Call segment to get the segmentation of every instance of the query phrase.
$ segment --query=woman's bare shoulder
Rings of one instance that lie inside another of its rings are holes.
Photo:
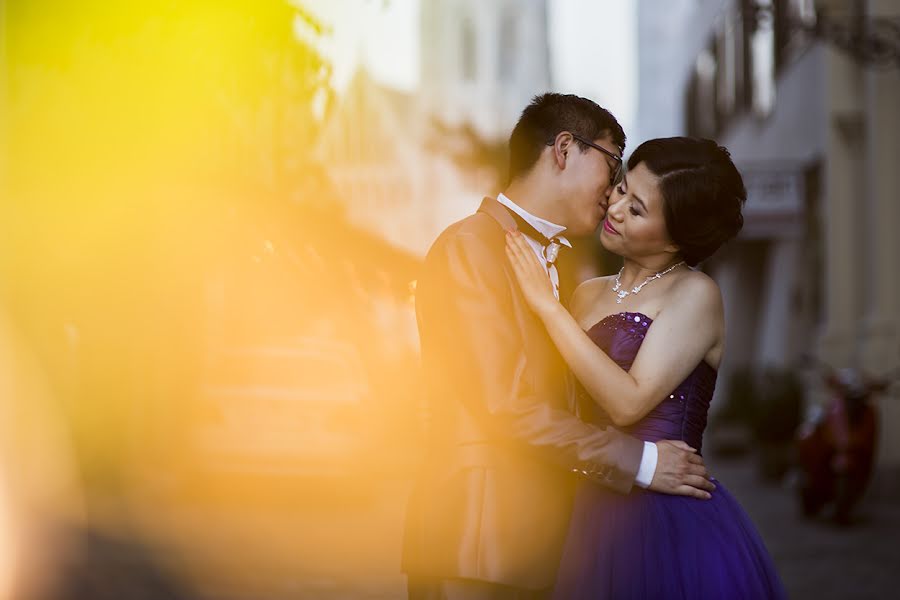
[[[681,277],[671,290],[673,305],[701,314],[707,314],[711,311],[718,313],[722,311],[723,305],[721,291],[715,280],[705,273],[698,270],[690,270]]]
[[[614,277],[612,276],[605,276],[601,277],[597,277],[586,280],[577,286],[573,294],[573,300],[578,297],[590,297],[600,293],[609,287]]]
[[[604,293],[611,285],[611,281],[615,278],[612,276],[606,276],[589,279],[581,283],[574,291],[571,299],[570,306],[573,314],[578,314],[586,312],[589,308],[595,304],[602,293]]]
[[[679,280],[676,286],[679,292],[688,292],[693,294],[714,295],[719,296],[721,293],[718,285],[714,279],[702,271],[691,269],[686,272]]]

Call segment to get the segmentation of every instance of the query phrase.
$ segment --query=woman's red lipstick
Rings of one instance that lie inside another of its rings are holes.
[[[615,235],[619,235],[618,231],[614,228],[612,226],[609,222],[608,219],[604,219],[603,226],[604,229],[608,232]]]

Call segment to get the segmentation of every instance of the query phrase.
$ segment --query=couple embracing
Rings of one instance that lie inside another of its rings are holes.
[[[536,97],[522,114],[509,139],[510,176],[507,188],[496,198],[485,198],[477,212],[445,230],[430,249],[418,282],[416,303],[429,422],[424,466],[411,494],[402,556],[410,600],[456,600],[781,598],[785,595],[772,562],[750,519],[726,489],[708,473],[699,452],[725,341],[723,304],[716,282],[695,267],[741,230],[745,188],[727,150],[708,139],[670,138],[645,141],[623,165],[625,134],[613,115],[588,99],[551,93]],[[591,235],[599,227],[602,246],[624,259],[618,274],[584,281],[563,305],[555,256],[571,247],[566,237]]]

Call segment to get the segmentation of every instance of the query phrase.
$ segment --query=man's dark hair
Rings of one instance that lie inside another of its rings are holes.
[[[633,169],[643,162],[650,172],[659,177],[659,185],[663,199],[664,218],[670,237],[680,248],[683,259],[689,266],[694,266],[709,257],[723,244],[737,235],[743,226],[742,209],[747,196],[741,175],[733,162],[727,149],[708,139],[679,137],[648,140],[641,144],[628,159],[628,170]]]
[[[623,129],[612,114],[592,101],[572,94],[546,93],[534,97],[531,103],[524,109],[509,139],[509,180],[511,181],[529,172],[536,163],[541,153],[548,144],[553,142],[560,132],[566,131],[591,141],[608,138],[622,151],[624,151],[626,139]],[[578,141],[582,153],[589,147]]]

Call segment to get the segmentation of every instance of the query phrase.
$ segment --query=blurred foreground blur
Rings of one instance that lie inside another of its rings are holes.
[[[889,0],[641,0],[635,3],[563,0],[415,1],[421,78],[415,91],[390,89],[361,63],[344,91],[333,89],[336,67],[319,49],[337,33],[313,9],[332,11],[337,32],[350,37],[378,28],[373,15],[405,3],[400,0],[149,0],[135,5],[89,0],[0,0],[0,600],[208,598],[396,598],[404,595],[399,550],[406,496],[426,418],[417,395],[417,342],[412,300],[420,257],[436,233],[502,186],[505,137],[532,93],[570,90],[572,72],[628,125],[629,151],[647,138],[688,133],[713,137],[730,149],[750,191],[742,236],[704,268],[724,289],[730,344],[720,373],[707,447],[722,458],[720,475],[758,524],[790,591],[799,597],[885,597],[892,586],[900,457],[898,385],[874,400],[879,425],[872,483],[847,529],[802,519],[794,490],[797,428],[826,402],[820,373],[800,367],[805,353],[837,369],[852,366],[882,377],[900,364],[897,179],[898,115],[897,10]],[[578,240],[562,271],[577,281],[618,267],[590,238]],[[611,100],[634,79],[640,95],[634,119]],[[637,11],[630,25],[604,19],[626,3]]]
[[[371,557],[391,563],[370,571],[393,574],[386,586],[401,584],[392,537],[369,526],[372,514],[389,514],[390,531],[398,531],[405,493],[402,482],[415,466],[421,415],[414,394],[416,337],[411,295],[417,258],[352,225],[313,150],[332,97],[329,68],[312,43],[328,29],[298,5],[273,0],[175,3],[160,0],[118,7],[104,2],[5,2],[0,5],[2,89],[2,220],[0,310],[0,425],[0,599],[80,598],[317,597],[316,579],[358,565],[360,589],[368,589]]]

